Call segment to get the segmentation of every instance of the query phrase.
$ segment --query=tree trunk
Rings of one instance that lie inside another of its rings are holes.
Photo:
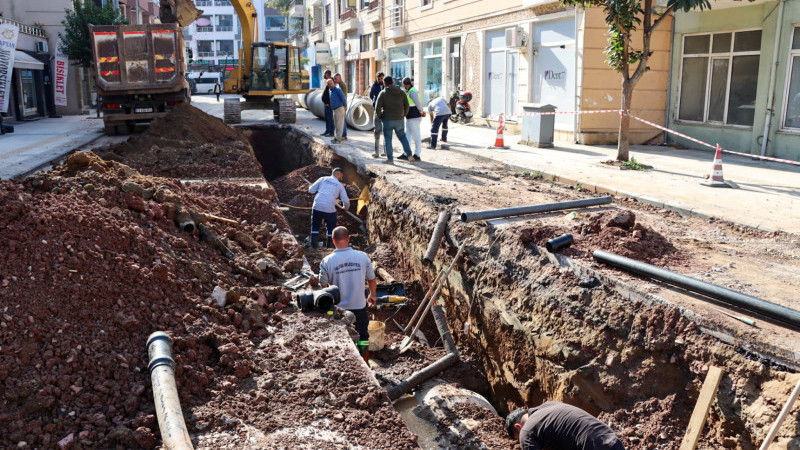
[[[633,90],[630,80],[626,79],[623,79],[622,90],[622,100],[621,108],[623,113],[620,119],[620,123],[618,139],[618,149],[617,160],[627,162],[629,159],[629,144],[630,118],[629,114],[631,106],[631,102]]]

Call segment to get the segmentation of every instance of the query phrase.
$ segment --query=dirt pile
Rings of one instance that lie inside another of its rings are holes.
[[[91,153],[76,153],[58,170],[28,178],[24,184],[0,180],[0,229],[5,230],[0,245],[0,392],[3,406],[0,413],[0,447],[23,446],[51,448],[61,441],[68,448],[152,448],[158,440],[144,345],[149,333],[164,329],[174,337],[179,389],[191,434],[212,433],[232,428],[227,418],[238,415],[249,422],[254,407],[268,417],[281,416],[302,422],[314,408],[304,390],[273,374],[278,383],[259,390],[244,389],[256,379],[277,370],[286,377],[308,363],[304,357],[286,358],[283,365],[268,350],[276,332],[290,316],[298,328],[310,318],[290,313],[291,294],[278,286],[302,260],[302,249],[295,243],[275,206],[273,190],[221,183],[184,187],[175,180],[145,176],[122,164],[102,160]],[[331,374],[345,391],[354,382],[356,397],[343,397],[342,405],[354,404],[342,427],[356,427],[360,420],[349,419],[359,415],[389,418],[393,412],[383,402],[378,389],[368,389],[357,379]],[[326,358],[344,373],[359,360],[357,355],[342,359],[332,352]],[[180,230],[175,223],[186,210],[198,228],[191,234]],[[371,393],[373,400],[361,405],[361,389]],[[223,436],[214,446],[241,441]],[[330,387],[320,384],[320,395]]]
[[[247,132],[229,127],[220,120],[188,104],[181,104],[164,117],[154,120],[142,135],[130,138],[125,142],[101,149],[97,151],[104,159],[122,162],[148,175],[181,178],[210,178],[233,177],[262,178],[261,167],[254,155],[248,140]]]

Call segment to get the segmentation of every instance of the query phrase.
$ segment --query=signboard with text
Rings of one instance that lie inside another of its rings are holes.
[[[60,106],[67,106],[67,88],[68,66],[68,56],[60,50],[61,45],[59,44],[55,53],[55,60],[54,93],[55,105]]]
[[[2,23],[0,26],[0,112],[7,112],[10,100],[11,88],[11,80],[14,62],[17,41],[19,30],[17,26],[9,23]]]

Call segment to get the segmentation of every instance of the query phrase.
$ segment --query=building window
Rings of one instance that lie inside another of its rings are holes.
[[[420,0],[420,10],[424,10],[432,8],[433,4],[433,0]]]
[[[375,31],[377,32],[373,33],[373,48],[375,49],[380,48],[380,31]]]
[[[286,30],[287,26],[286,25],[286,16],[265,16],[265,31],[279,31]]]
[[[325,25],[330,25],[331,23],[331,4],[329,3],[325,5]]]
[[[761,38],[761,30],[740,31],[684,36],[678,119],[687,121],[717,123],[733,125],[752,126],[754,119]]]
[[[212,16],[203,15],[198,18],[196,22],[197,28],[197,32],[212,32],[214,31],[212,23]]]
[[[361,51],[364,52],[372,50],[371,46],[372,36],[371,34],[364,34],[360,36],[360,43]]]
[[[423,63],[422,61],[423,80],[418,87],[422,92],[422,96],[421,101],[425,104],[429,103],[431,99],[438,97],[442,94],[442,40],[429,41],[422,44]]]
[[[206,40],[197,41],[197,58],[211,58],[215,56],[214,49],[214,41]]]
[[[369,9],[370,3],[371,3],[370,0],[361,0],[361,4],[360,9],[362,10]]]
[[[233,15],[219,15],[215,17],[217,21],[216,24],[216,31],[221,32],[233,32]]]
[[[217,56],[223,57],[227,57],[229,58],[234,56],[234,42],[231,40],[224,40],[222,41],[217,41],[218,48],[217,49]]]
[[[396,84],[405,77],[414,77],[413,68],[414,49],[412,45],[390,48],[389,50],[390,68],[390,75],[397,81]]]
[[[784,124],[784,128],[800,128],[800,27],[794,28],[789,60],[790,60],[786,100]]]

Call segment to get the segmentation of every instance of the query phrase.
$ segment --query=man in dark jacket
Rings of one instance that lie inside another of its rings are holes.
[[[404,91],[394,84],[392,77],[388,76],[383,79],[385,88],[378,96],[375,109],[377,117],[382,120],[383,132],[385,144],[385,150],[387,157],[386,163],[393,164],[392,142],[392,132],[395,132],[403,147],[404,154],[412,163],[414,160],[404,129],[404,119],[409,109],[409,105],[407,97]]]
[[[383,90],[384,88],[383,81],[384,83],[384,72],[378,72],[376,79],[370,90],[370,99],[371,97],[374,109],[379,95]],[[380,136],[382,133],[382,125],[381,121],[374,112],[373,118],[374,128],[375,149],[373,157],[378,158],[380,155]]]
[[[333,137],[334,135],[335,129],[332,109],[330,106],[330,91],[328,87],[327,80],[332,78],[330,70],[325,70],[323,77],[323,84],[324,84],[322,97],[322,101],[325,107],[325,117],[326,127],[325,132],[320,136]]]
[[[537,407],[528,409],[521,408],[511,412],[506,419],[506,429],[512,439],[519,439],[522,450],[539,450],[544,448],[554,450],[626,450],[611,428],[593,416],[579,408],[559,402],[547,402]]]

